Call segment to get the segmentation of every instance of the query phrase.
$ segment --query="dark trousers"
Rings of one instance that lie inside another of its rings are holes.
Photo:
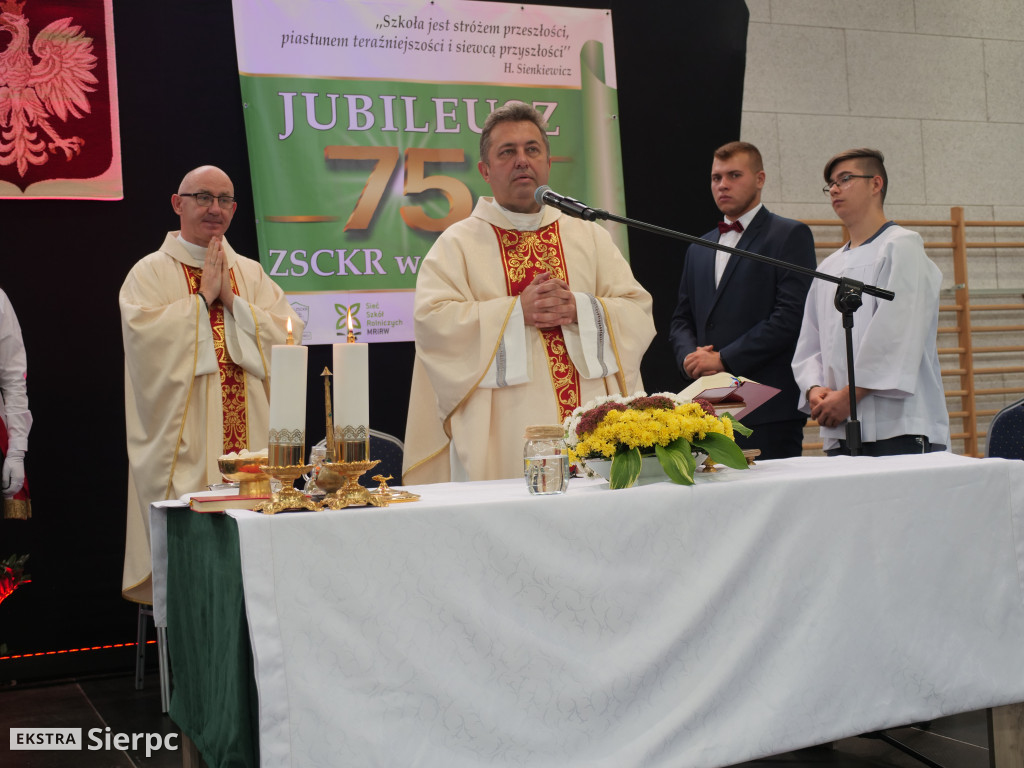
[[[735,438],[738,445],[743,449],[760,449],[759,460],[777,459],[801,456],[803,451],[804,427],[807,419],[798,419],[753,425],[748,425],[754,431],[750,438],[744,437],[737,432]]]
[[[946,451],[946,445],[931,444],[928,438],[922,435],[903,435],[878,441],[862,443],[860,455],[874,457]],[[830,456],[843,455],[852,455],[845,440],[839,440],[839,448],[834,448],[826,451],[826,455]]]

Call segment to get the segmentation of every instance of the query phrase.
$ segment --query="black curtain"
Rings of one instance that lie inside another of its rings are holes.
[[[159,246],[165,232],[178,227],[168,200],[184,173],[199,164],[217,164],[233,178],[240,207],[228,235],[237,251],[255,257],[257,249],[230,0],[179,0],[173,4],[114,0],[114,14],[124,187],[124,201],[3,201],[0,212],[4,259],[0,285],[8,292],[22,324],[29,362],[29,397],[34,419],[27,462],[35,516],[30,522],[0,521],[0,556],[29,552],[32,581],[0,606],[0,640],[11,655],[135,641],[135,607],[120,598],[127,478],[123,400],[123,357],[116,293],[133,263]],[[706,232],[718,217],[709,190],[711,152],[739,135],[748,12],[743,0],[686,0],[678,3],[562,2],[540,4],[611,8],[614,28],[627,211],[630,217],[695,234]],[[653,295],[658,335],[644,359],[643,374],[647,391],[678,390],[681,384],[666,338],[685,248],[683,244],[637,231],[629,232],[633,272]],[[370,345],[371,425],[403,438],[413,353],[411,342]],[[319,376],[310,375],[309,425],[321,421]],[[329,365],[330,348],[311,347],[310,371]],[[45,676],[58,663],[45,657],[33,661],[28,676]],[[0,685],[11,678],[11,662],[0,661]]]

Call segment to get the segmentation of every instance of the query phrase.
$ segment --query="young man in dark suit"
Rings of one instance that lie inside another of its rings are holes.
[[[784,458],[801,455],[806,416],[797,407],[801,397],[790,369],[811,277],[733,254],[693,244],[687,250],[670,336],[676,360],[686,384],[704,375],[726,371],[782,390],[742,420],[755,432],[750,438],[737,437],[741,447],[761,449],[761,459]],[[710,189],[725,220],[703,238],[813,269],[816,265],[812,233],[805,224],[770,213],[760,202],[765,176],[760,151],[747,142],[731,142],[714,151]]]

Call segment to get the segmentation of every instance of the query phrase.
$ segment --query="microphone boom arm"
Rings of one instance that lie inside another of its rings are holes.
[[[714,251],[723,251],[772,265],[779,268],[805,274],[843,287],[845,292],[864,293],[883,300],[892,301],[895,297],[894,292],[848,278],[842,278],[753,252],[728,246],[712,241],[655,225],[610,213],[602,209],[587,208],[581,218],[592,221],[598,219],[608,220],[653,233],[707,247]]]
[[[847,446],[853,456],[860,455],[862,446],[860,424],[857,415],[857,405],[852,334],[854,321],[853,314],[861,305],[861,294],[866,293],[882,300],[891,301],[895,298],[894,292],[845,277],[839,277],[756,253],[728,246],[712,241],[625,217],[616,215],[602,209],[592,208],[576,200],[555,193],[547,186],[538,188],[536,196],[539,202],[553,206],[570,215],[589,221],[600,219],[611,221],[659,235],[707,247],[713,251],[721,251],[769,264],[781,269],[797,272],[838,285],[834,304],[836,309],[842,313],[847,359],[848,388],[850,415],[846,422]]]

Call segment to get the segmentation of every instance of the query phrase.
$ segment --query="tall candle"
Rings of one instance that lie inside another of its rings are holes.
[[[299,460],[304,449],[305,435],[306,385],[308,351],[306,347],[291,343],[284,345],[273,345],[271,357],[269,444],[300,444]],[[289,341],[291,338],[291,325],[289,320]]]
[[[341,440],[368,440],[369,429],[368,344],[352,342],[333,344],[334,398],[333,404],[336,433]]]

